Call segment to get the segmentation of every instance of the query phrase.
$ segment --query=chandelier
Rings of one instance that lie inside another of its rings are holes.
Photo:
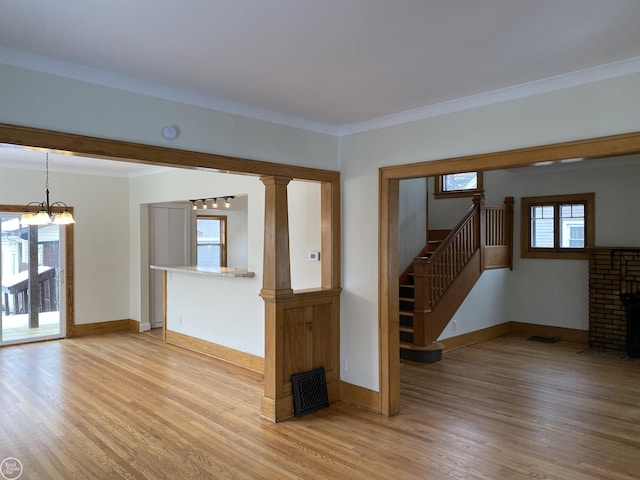
[[[25,206],[25,210],[21,217],[20,225],[44,225],[51,224],[64,225],[76,223],[73,217],[68,207],[64,202],[57,201],[50,204],[49,194],[49,160],[47,151],[46,156],[46,179],[45,184],[46,196],[46,200],[42,202],[30,202]]]

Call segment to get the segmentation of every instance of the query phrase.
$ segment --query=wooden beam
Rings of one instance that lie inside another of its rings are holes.
[[[60,150],[85,157],[91,157],[181,168],[198,168],[227,173],[282,176],[287,176],[298,179],[332,182],[339,178],[339,172],[228,156],[115,140],[0,123],[0,143],[6,143],[25,146]]]

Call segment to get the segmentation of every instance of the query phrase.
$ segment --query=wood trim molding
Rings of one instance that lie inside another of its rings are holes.
[[[342,401],[370,410],[377,413],[380,413],[379,407],[380,405],[380,393],[372,390],[342,381],[340,383],[340,397]]]
[[[86,324],[76,324],[74,330],[74,336],[76,337],[114,333],[127,331],[137,333],[139,328],[139,322],[131,319],[123,319],[121,320],[108,321]]]
[[[589,334],[588,330],[582,330],[553,326],[534,324],[530,324],[518,322],[511,322],[511,333],[514,334],[524,336],[539,336],[559,339],[559,340],[587,345],[589,341]]]
[[[504,323],[456,336],[437,341],[440,341],[444,346],[444,352],[450,351],[467,346],[509,334],[512,332],[512,322],[506,322]]]
[[[385,415],[394,415],[399,413],[400,405],[399,308],[397,297],[399,289],[398,245],[399,239],[398,229],[399,225],[399,179],[391,178],[385,179],[381,169],[380,173],[379,210],[379,278],[378,289],[379,313],[379,369],[380,403],[378,411]]]
[[[522,336],[540,336],[554,338],[571,343],[588,344],[588,330],[583,330],[552,326],[514,322],[507,322],[492,326],[460,335],[439,340],[444,346],[444,352],[448,352],[456,349],[465,347],[506,335],[512,334]]]
[[[399,354],[395,344],[399,334],[399,325],[397,303],[397,285],[399,272],[397,267],[398,239],[398,192],[397,183],[402,179],[427,177],[463,171],[476,171],[508,168],[528,165],[539,162],[560,160],[570,158],[601,158],[640,153],[640,132],[622,134],[504,151],[379,168],[379,230],[378,234],[379,256],[379,359],[381,411],[384,415],[394,415],[399,413]]]
[[[0,143],[5,143],[35,147],[61,150],[84,156],[91,157],[124,160],[147,164],[184,168],[204,168],[227,173],[240,173],[258,175],[269,175],[324,182],[332,182],[339,181],[339,172],[313,168],[296,166],[200,152],[101,138],[8,124],[0,123]]]
[[[166,329],[166,343],[185,348],[214,357],[219,359],[248,369],[260,373],[264,373],[264,358],[244,352],[233,349],[197,338]]]
[[[572,158],[599,158],[640,153],[640,132],[632,132],[623,134],[537,146],[473,155],[394,166],[384,167],[380,169],[383,179],[398,179],[419,178],[463,171],[475,171],[501,169],[529,165],[540,162],[554,161]]]

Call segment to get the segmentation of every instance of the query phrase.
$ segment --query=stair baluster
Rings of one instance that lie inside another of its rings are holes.
[[[414,296],[412,316],[405,310],[409,304],[405,299],[406,293],[403,294],[403,318],[411,317],[413,332],[413,344],[423,351],[427,351],[433,346],[455,312],[484,270],[488,268],[512,268],[513,204],[513,197],[506,197],[504,206],[485,206],[483,196],[475,195],[473,201],[473,205],[462,220],[446,237],[435,251],[429,255],[424,254],[430,249],[427,245],[414,260],[412,264],[413,287],[408,291],[403,284],[403,292],[412,291]],[[415,360],[414,352],[405,344],[401,348],[401,357]],[[406,283],[411,276],[409,268],[401,277],[401,284]],[[405,319],[403,334],[405,339],[409,336],[410,330]],[[431,355],[427,361],[438,361],[442,356]],[[442,301],[446,294],[448,301]],[[441,344],[433,349],[442,348]]]

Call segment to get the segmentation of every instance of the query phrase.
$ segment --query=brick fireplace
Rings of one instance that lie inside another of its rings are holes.
[[[628,329],[628,312],[636,316],[639,310],[637,306],[640,301],[640,248],[616,248],[598,247],[592,251],[589,263],[589,345],[593,347],[623,351],[628,349],[628,338],[630,333],[637,337],[637,328]],[[632,339],[630,343],[637,343],[638,339]]]

